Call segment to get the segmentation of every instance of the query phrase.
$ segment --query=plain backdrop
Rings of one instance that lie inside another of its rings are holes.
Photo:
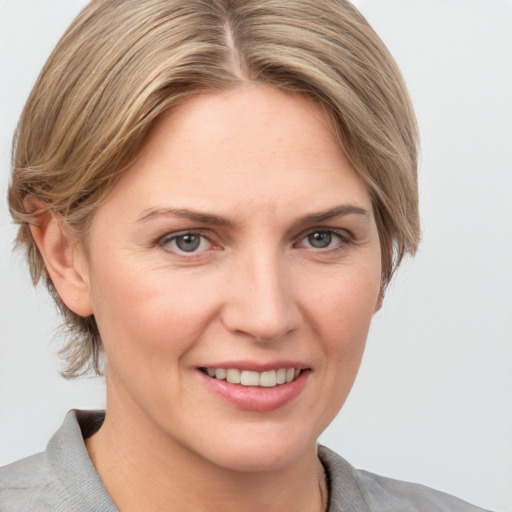
[[[362,0],[356,3],[389,47],[404,74],[417,111],[422,139],[420,184],[423,243],[414,262],[407,262],[388,292],[382,309],[375,318],[361,370],[348,402],[321,440],[358,467],[400,479],[421,482],[493,510],[512,510],[512,6],[511,0]],[[11,253],[16,230],[8,217],[5,196],[10,168],[10,142],[21,108],[40,69],[57,40],[85,2],[81,0],[0,0],[0,340],[0,464],[42,450],[69,408],[99,408],[104,406],[104,384],[101,378],[68,382],[59,377],[55,329],[60,322],[44,289],[33,290],[21,255]]]

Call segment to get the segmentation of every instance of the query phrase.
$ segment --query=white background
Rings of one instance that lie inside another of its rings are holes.
[[[512,511],[512,4],[511,0],[362,0],[356,3],[387,44],[405,75],[417,112],[422,138],[420,183],[423,242],[415,262],[408,262],[389,290],[382,310],[375,318],[362,367],[352,393],[342,412],[321,439],[357,466],[389,476],[427,484],[493,510]],[[10,140],[20,111],[41,66],[63,31],[85,2],[81,0],[0,0],[0,451],[0,464],[42,450],[69,408],[96,408],[104,406],[102,378],[68,382],[58,377],[54,331],[59,322],[44,289],[33,290],[21,257],[11,252],[15,231],[7,212],[5,196],[8,181]]]

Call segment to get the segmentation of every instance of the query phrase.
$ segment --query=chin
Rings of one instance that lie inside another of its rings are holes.
[[[289,432],[288,428],[277,432],[270,429],[258,429],[250,428],[248,432],[229,432],[229,435],[218,438],[206,448],[202,455],[217,466],[236,472],[268,472],[285,470],[293,465],[303,457],[316,457],[316,446],[317,436],[307,436],[304,432]]]

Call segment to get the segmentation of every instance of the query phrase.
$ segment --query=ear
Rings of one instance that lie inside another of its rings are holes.
[[[49,275],[60,297],[69,309],[81,316],[89,316],[93,314],[88,269],[85,255],[79,243],[66,232],[60,217],[48,210],[46,206],[39,201],[29,198],[27,207],[27,211],[37,211],[36,222],[30,226],[31,233],[42,257]]]

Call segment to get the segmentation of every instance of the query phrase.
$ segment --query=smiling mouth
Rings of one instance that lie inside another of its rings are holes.
[[[291,367],[292,368],[278,368],[280,369],[261,372],[237,369],[213,368],[200,368],[201,371],[210,377],[217,380],[224,380],[229,383],[234,384],[239,384],[243,386],[262,387],[270,388],[289,383],[295,381],[299,376],[303,370]]]

